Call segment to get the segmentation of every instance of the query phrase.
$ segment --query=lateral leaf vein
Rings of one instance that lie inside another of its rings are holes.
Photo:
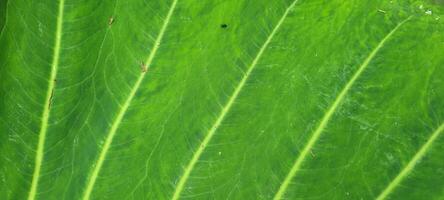
[[[424,145],[420,148],[409,162],[399,173],[387,186],[376,199],[377,200],[384,200],[403,180],[414,168],[416,165],[424,156],[431,147],[434,142],[444,130],[444,122],[441,126],[436,129],[428,139]]]
[[[319,124],[315,130],[307,143],[297,158],[289,172],[280,186],[278,190],[273,199],[276,200],[282,199],[291,181],[296,175],[306,157],[317,141],[328,124],[329,121],[348,93],[356,81],[367,67],[372,60],[379,51],[384,45],[401,26],[411,18],[410,17],[400,23],[386,35],[372,51],[367,57],[341,91],[327,111],[322,118]]]
[[[173,0],[163,24],[150,53],[147,58],[142,67],[143,67],[142,72],[131,89],[130,93],[124,103],[120,108],[116,117],[113,122],[109,131],[106,136],[106,138],[98,158],[93,166],[93,170],[88,179],[87,185],[82,198],[84,200],[89,200],[100,171],[107,155],[108,151],[111,146],[113,139],[116,134],[119,127],[132,101],[140,87],[146,75],[147,70],[150,68],[156,54],[159,48],[168,25],[176,7],[178,0]]]
[[[215,122],[205,135],[204,139],[200,144],[197,150],[193,155],[192,158],[186,166],[181,176],[173,194],[172,200],[176,200],[180,198],[181,192],[182,192],[189,177],[194,167],[198,161],[201,155],[221,124],[234,103],[249,77],[259,61],[261,57],[267,48],[272,39],[278,31],[281,26],[290,12],[299,0],[295,0],[285,11],[283,15],[280,19],[277,24],[269,35],[264,43],[258,52],[253,61],[230,97],[228,101],[222,109]]]
[[[32,178],[30,190],[28,194],[28,200],[34,200],[37,194],[39,180],[40,178],[42,164],[44,156],[44,149],[46,137],[48,126],[48,122],[50,114],[50,110],[54,91],[55,87],[55,80],[56,80],[59,63],[60,50],[61,46],[62,31],[64,7],[64,0],[60,0],[59,2],[56,29],[53,54],[51,66],[50,78],[48,81],[48,89],[47,87],[45,102],[43,106],[43,110],[41,122],[40,129],[38,136],[38,141],[35,162],[34,170]]]

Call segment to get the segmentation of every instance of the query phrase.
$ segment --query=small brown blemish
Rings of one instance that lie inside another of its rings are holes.
[[[140,66],[142,73],[148,72],[147,71],[147,67],[145,63],[143,62],[142,61]]]
[[[54,87],[51,92],[51,93],[48,104],[48,109],[52,108],[51,107],[52,101],[54,94]]]
[[[52,101],[54,94],[54,89],[53,87],[51,93],[48,104],[48,109],[52,108],[51,107]],[[57,79],[55,79],[53,81],[55,85],[57,83]]]
[[[108,21],[108,25],[111,26],[114,22],[115,20],[113,16],[111,16]]]

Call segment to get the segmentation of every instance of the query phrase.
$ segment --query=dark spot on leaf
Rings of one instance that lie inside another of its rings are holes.
[[[221,24],[221,26],[220,27],[224,29],[228,27],[228,25],[226,24]]]

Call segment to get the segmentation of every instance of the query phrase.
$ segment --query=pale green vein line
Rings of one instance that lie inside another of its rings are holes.
[[[164,21],[160,31],[156,39],[152,49],[145,63],[146,64],[146,68],[139,76],[131,90],[129,95],[124,103],[121,107],[115,119],[112,124],[98,158],[93,166],[93,170],[88,179],[87,185],[83,195],[83,200],[89,200],[90,196],[92,192],[102,166],[104,162],[115,135],[121,123],[123,118],[131,103],[142,83],[145,77],[147,71],[150,67],[152,63],[162,41],[164,35],[175,9],[178,0],[174,0],[171,5],[169,9],[168,13]]]
[[[253,61],[237,86],[226,104],[221,111],[215,122],[206,134],[204,139],[199,146],[197,150],[193,155],[192,158],[186,167],[176,187],[173,195],[172,200],[176,200],[180,198],[181,193],[195,165],[208,144],[223,121],[226,115],[234,103],[249,77],[259,61],[261,57],[267,48],[272,39],[278,31],[281,26],[290,12],[298,1],[299,0],[295,0],[285,11],[283,15],[280,19],[277,24],[269,35],[257,54]]]
[[[313,133],[308,142],[299,155],[296,160],[289,172],[280,186],[278,191],[275,195],[273,199],[276,200],[282,199],[291,181],[296,175],[306,157],[315,144],[326,127],[330,119],[334,113],[340,105],[351,88],[355,82],[360,76],[367,67],[374,57],[378,52],[384,45],[389,38],[406,22],[411,19],[410,17],[400,23],[383,38],[380,42],[368,56],[360,66],[358,69],[342,90],[333,103],[324,115],[321,120],[318,126]]]
[[[416,165],[424,156],[431,147],[434,142],[444,130],[444,123],[433,132],[433,133],[428,139],[427,141],[419,150],[410,161],[404,168],[396,177],[383,191],[376,199],[377,200],[384,200],[403,180],[407,175],[409,175]]]
[[[8,17],[9,19],[8,15],[9,11],[8,13],[9,3],[11,1],[6,1],[5,5],[6,7],[4,13],[5,11],[5,17],[4,24],[0,31],[0,40],[3,36],[4,31],[5,33],[6,27],[8,24]]]
[[[48,81],[48,85],[44,106],[38,139],[38,144],[36,153],[34,171],[32,179],[31,186],[28,196],[28,200],[34,200],[37,194],[38,185],[39,181],[44,154],[44,148],[50,113],[50,109],[53,93],[55,86],[55,82],[57,74],[59,62],[60,51],[62,35],[63,16],[64,8],[64,0],[60,0],[59,2],[57,20],[55,38],[55,44],[53,52],[53,56],[51,66],[50,78]]]

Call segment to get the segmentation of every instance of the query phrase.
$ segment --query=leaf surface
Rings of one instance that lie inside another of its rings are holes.
[[[222,0],[207,1],[189,0],[168,0],[163,1],[121,0],[98,1],[76,0],[41,1],[9,0],[0,3],[0,199],[173,199],[437,199],[444,198],[444,26],[443,3],[439,0],[350,0],[278,0],[274,1]]]

